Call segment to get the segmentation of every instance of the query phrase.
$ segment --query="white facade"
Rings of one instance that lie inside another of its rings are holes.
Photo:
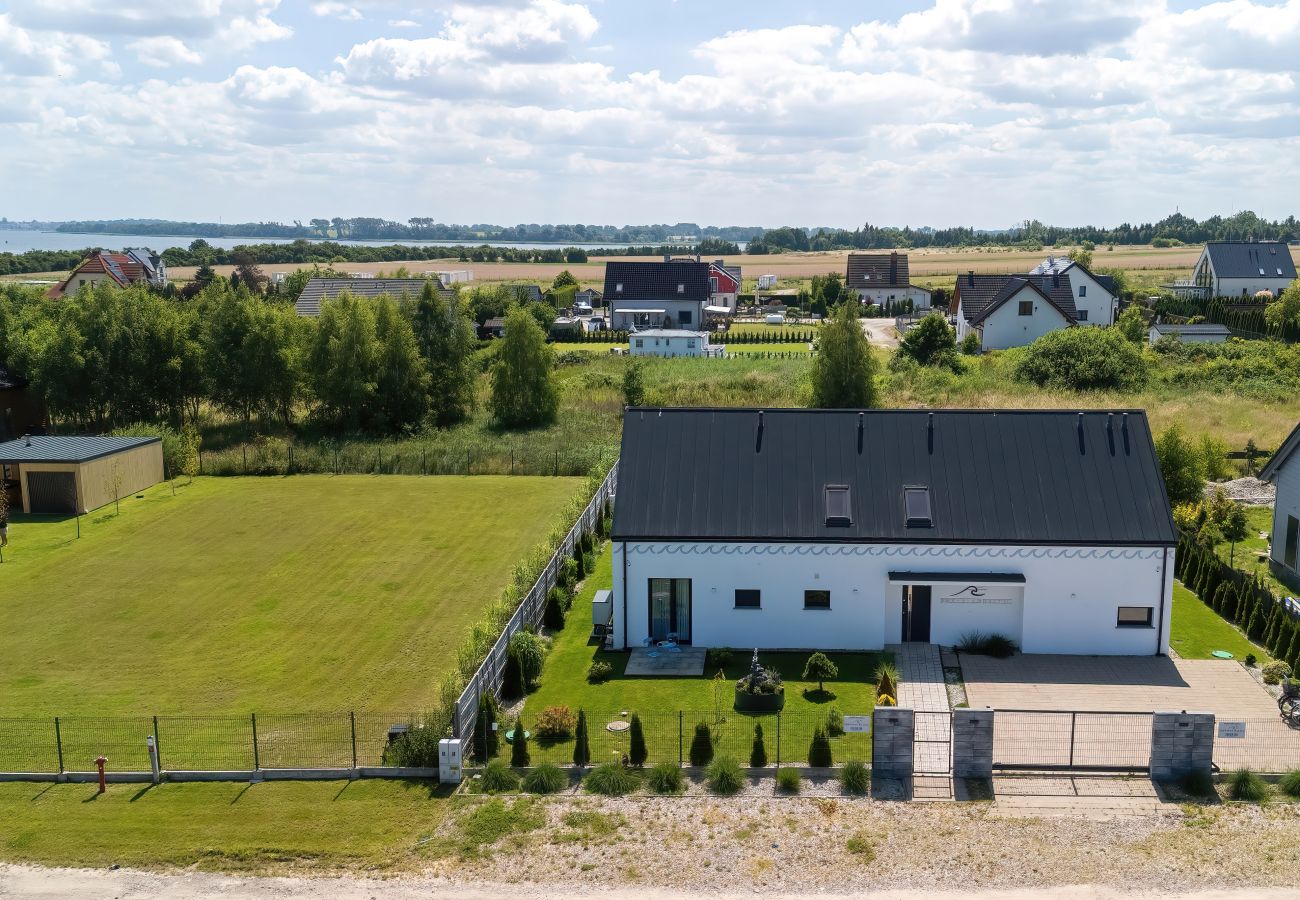
[[[959,305],[956,320],[957,339],[962,340],[971,330],[981,335],[981,350],[1004,349],[1028,345],[1049,332],[1069,327],[1070,323],[1062,313],[1040,293],[1027,284],[975,327],[969,323]],[[1027,315],[1022,314],[1022,302],[1030,304]]]
[[[951,646],[969,631],[996,632],[1010,637],[1027,653],[1118,655],[1167,654],[1172,592],[1174,549],[1161,547],[1064,547],[782,543],[693,543],[617,542],[614,551],[614,647],[636,647],[665,629],[662,596],[656,628],[651,621],[651,579],[677,579],[673,602],[689,594],[688,611],[675,607],[671,630],[693,645],[770,649],[875,650],[903,639],[903,590],[911,586],[929,586],[930,642]],[[1140,627],[1118,624],[1120,607],[1150,608],[1151,625]],[[830,591],[829,609],[805,608],[805,590]],[[736,608],[736,590],[759,590],[759,608]],[[972,572],[1023,577],[1023,584],[985,581]],[[937,579],[933,573],[950,573],[960,581]]]
[[[1114,323],[1117,298],[1092,277],[1087,271],[1076,265],[1068,269],[1068,276],[1078,317],[1078,324],[1084,326],[1108,326]]]
[[[666,328],[699,326],[702,322],[705,304],[697,301],[622,300],[615,294],[608,302],[612,312],[612,329],[629,331],[633,328]]]
[[[687,357],[694,357],[708,355],[710,347],[708,334],[703,332],[653,329],[648,331],[633,333],[629,339],[629,353],[634,356]]]
[[[860,302],[883,306],[887,302],[900,303],[911,299],[914,309],[929,309],[931,300],[931,292],[918,287],[910,285],[903,287],[891,287],[885,286],[853,289]]]
[[[1300,580],[1300,463],[1294,454],[1279,468],[1273,479],[1276,489],[1270,557],[1282,576],[1294,581]]]

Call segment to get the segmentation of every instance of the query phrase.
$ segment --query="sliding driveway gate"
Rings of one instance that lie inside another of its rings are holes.
[[[1152,713],[1140,713],[1080,711],[997,710],[994,714],[993,766],[995,770],[1054,770],[1058,769],[1144,771],[1149,770],[1152,738]]]

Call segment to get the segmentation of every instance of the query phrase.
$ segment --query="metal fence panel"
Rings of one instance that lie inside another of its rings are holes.
[[[352,730],[349,714],[259,715],[256,720],[258,760],[260,767],[265,769],[326,768],[351,768],[353,758]]]
[[[1300,729],[1291,727],[1280,717],[1241,719],[1218,717],[1212,762],[1223,772],[1246,768],[1267,773],[1279,774],[1300,769]],[[1240,737],[1224,737],[1223,725],[1232,723],[1244,725],[1244,734]]]
[[[1150,758],[1152,717],[1150,713],[1020,710],[997,710],[994,714],[994,767],[1008,769],[1110,769],[1143,770],[1149,768]]]
[[[60,770],[55,718],[0,718],[0,771],[18,773],[56,773]]]
[[[254,769],[254,760],[251,721],[249,716],[166,716],[157,719],[157,743],[160,767],[165,770],[178,771],[241,771]]]
[[[95,759],[100,756],[107,757],[106,772],[150,772],[151,768],[146,739],[153,733],[152,717],[135,717],[68,717],[59,719],[65,770],[71,771],[92,771],[96,769]]]

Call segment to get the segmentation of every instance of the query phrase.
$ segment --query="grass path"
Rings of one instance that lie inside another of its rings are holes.
[[[173,495],[165,485],[123,502],[120,517],[109,507],[82,521],[82,539],[75,540],[75,522],[16,518],[0,575],[0,696],[4,715],[179,714],[357,710],[408,711],[428,705],[467,628],[504,587],[516,562],[545,536],[560,508],[579,486],[577,478],[296,476],[288,478],[202,478]]]
[[[1243,660],[1247,654],[1254,654],[1262,665],[1271,659],[1266,651],[1253,643],[1240,631],[1222,618],[1179,581],[1175,581],[1170,643],[1179,656],[1189,659],[1211,659],[1213,650],[1225,650],[1232,653],[1236,659]]]

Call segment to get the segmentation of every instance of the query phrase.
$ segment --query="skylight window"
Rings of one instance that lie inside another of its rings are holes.
[[[906,486],[904,490],[905,512],[905,527],[933,527],[929,488],[924,486]]]
[[[615,287],[615,291],[618,292],[622,292],[623,290],[623,284],[621,283],[616,283]]]
[[[677,286],[677,293],[684,293],[685,288],[684,284],[680,283]],[[1262,275],[1262,269],[1261,272]]]
[[[848,526],[852,524],[851,515],[850,493],[848,485],[835,485],[829,484],[824,487],[825,509],[825,520],[827,526]]]

